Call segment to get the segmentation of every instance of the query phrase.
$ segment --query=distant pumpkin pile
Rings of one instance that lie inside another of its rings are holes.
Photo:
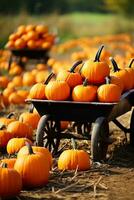
[[[49,32],[48,27],[44,25],[40,24],[41,25],[22,25],[17,28],[16,32],[12,33],[9,37],[9,40],[6,45],[6,48],[13,49],[25,49],[23,48],[32,49],[50,49],[54,43],[55,39],[55,38],[54,34],[50,33]]]
[[[121,94],[133,88],[134,88],[134,71],[131,67],[133,63],[134,59],[133,58],[129,66],[123,69],[119,69],[116,62],[113,58],[110,58],[114,71],[110,73],[110,68],[106,61],[100,61],[100,56],[104,47],[102,44],[98,50],[94,60],[87,59],[82,65],[82,61],[77,61],[70,70],[62,70],[57,74],[56,79],[52,80],[50,79],[53,77],[53,73],[49,75],[49,76],[45,83],[38,83],[34,85],[31,89],[29,93],[29,97],[33,99],[43,99],[59,101],[63,101],[70,100],[68,101],[87,102],[93,102],[97,101],[105,103],[110,103],[117,102],[121,99]],[[80,68],[76,71],[76,67],[81,64]]]

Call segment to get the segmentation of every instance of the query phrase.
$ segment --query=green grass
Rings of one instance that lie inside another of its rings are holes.
[[[84,13],[74,12],[76,13],[72,13],[63,15],[54,14],[48,15],[35,16],[31,16],[26,13],[20,13],[20,15],[16,16],[4,16],[0,15],[0,46],[2,47],[6,42],[10,33],[11,33],[16,29],[18,25],[23,24],[37,24],[41,23],[46,24],[48,25],[51,31],[53,31],[57,30],[59,36],[62,42],[63,41],[72,38],[76,38],[84,36],[89,36],[111,34],[124,32],[128,32],[132,33],[134,30],[134,21],[130,20],[114,14],[110,14],[88,13]]]

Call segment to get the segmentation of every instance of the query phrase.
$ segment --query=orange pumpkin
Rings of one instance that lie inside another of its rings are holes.
[[[110,83],[114,84],[120,87],[122,93],[124,90],[124,86],[123,82],[120,77],[112,75],[110,77],[109,75],[110,81]]]
[[[48,100],[55,100],[60,101],[67,100],[69,98],[70,94],[70,88],[66,82],[64,81],[60,81],[54,80],[56,81],[52,81],[47,84],[45,88],[45,93]]]
[[[23,122],[24,123],[28,124],[34,129],[36,129],[39,121],[40,119],[40,117],[38,113],[33,113],[33,111],[31,108],[29,112],[25,112],[20,115],[19,117],[19,121]]]
[[[26,145],[26,143],[28,143],[32,145],[32,141],[28,140],[30,139],[24,138],[14,138],[10,139],[7,145],[7,150],[8,154],[14,154],[18,152],[22,147]]]
[[[54,75],[55,74],[51,73],[46,80],[45,83],[37,83],[31,87],[29,94],[29,98],[36,99],[46,99],[46,97],[45,90],[46,86]]]
[[[48,183],[49,177],[49,172],[50,168],[48,159],[45,157],[43,153],[37,152],[34,153],[32,148],[29,144],[28,147],[28,155],[18,157],[14,166],[14,169],[18,171],[21,176],[24,188],[30,188],[39,187],[43,186]],[[38,174],[37,175],[37,176],[34,175]]]
[[[17,137],[21,138],[22,137],[26,137],[30,139],[32,139],[33,135],[33,131],[32,127],[27,124],[24,123],[19,121],[13,121],[15,122],[11,122],[7,127],[7,131],[11,133],[13,137]]]
[[[86,79],[83,83],[83,85],[78,85],[74,87],[72,93],[72,97],[73,101],[86,102],[88,102],[95,101],[97,96],[97,86],[89,85],[88,84],[88,80]]]
[[[48,158],[49,163],[50,165],[50,169],[52,165],[52,155],[50,151],[49,153],[49,150],[47,148],[38,146],[32,146],[33,152],[38,152],[43,153],[46,158]],[[17,155],[17,159],[18,158],[24,155],[28,155],[28,150],[27,146],[23,146],[19,151]]]
[[[2,126],[0,130],[0,147],[2,147],[3,148],[4,146],[5,148],[8,142],[12,137],[12,133],[11,135],[10,132],[9,132]]]
[[[77,61],[72,67],[71,69],[67,71],[65,70],[61,70],[57,75],[57,76],[56,80],[65,81],[66,81],[71,88],[73,88],[77,85],[83,84],[82,83],[82,78],[80,74],[80,73],[74,71],[77,66],[83,62],[81,61]]]
[[[22,182],[20,174],[14,169],[7,168],[7,164],[6,163],[2,163],[2,165],[0,167],[0,197],[3,198],[15,197],[15,196],[19,195],[20,192],[22,188]]]
[[[9,103],[12,104],[23,104],[24,102],[24,98],[23,100],[22,96],[21,96],[16,92],[12,92],[14,93],[11,93],[8,99]]]
[[[13,114],[15,113],[10,113],[5,117],[1,117],[0,120],[0,124],[5,125],[3,126],[8,126],[8,124],[9,124],[14,121],[15,121],[15,120],[14,116],[13,118],[11,117],[15,115]]]
[[[63,151],[59,157],[58,162],[58,169],[61,170],[76,170],[78,167],[78,170],[86,170],[90,169],[90,158],[88,154],[88,153],[83,150],[79,150],[74,148],[76,148],[74,144],[73,147],[74,149],[68,150]]]
[[[5,158],[1,160],[2,163],[6,163],[8,168],[14,168],[14,165],[16,161],[16,158]]]
[[[118,77],[122,80],[124,87],[124,91],[130,90],[133,86],[133,83],[132,76],[130,76],[130,72],[129,74],[128,70],[124,69],[119,69],[117,64],[115,60],[112,58],[110,58],[111,61],[114,68],[114,72],[113,75]]]
[[[99,87],[97,91],[98,100],[101,102],[108,103],[118,102],[120,100],[121,94],[121,90],[118,85],[112,84],[110,83],[109,79],[107,79],[106,84],[104,84],[100,86]]]
[[[101,52],[104,47],[103,44],[99,49],[97,53],[94,61],[88,60],[85,62],[81,70],[81,72],[82,76],[83,76],[88,79],[91,84],[101,84],[105,82],[105,77],[109,75],[110,73],[110,69],[108,65],[105,61],[100,61],[100,58]]]

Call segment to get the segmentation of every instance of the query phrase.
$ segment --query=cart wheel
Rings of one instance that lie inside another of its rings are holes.
[[[58,149],[60,142],[60,136],[59,138],[60,132],[60,121],[52,121],[51,122],[50,117],[49,115],[46,115],[42,116],[40,120],[37,128],[36,139],[36,144],[39,146],[43,146],[49,149],[49,151],[51,151],[53,155],[57,154],[58,153]]]
[[[134,148],[134,110],[133,110],[131,115],[130,126],[130,146],[131,144]]]
[[[93,161],[101,161],[106,159],[106,155],[108,147],[109,128],[109,126],[108,122],[105,117],[101,117],[97,119],[94,124],[92,129],[91,136],[91,153]]]
[[[74,130],[79,134],[89,138],[90,136],[91,127],[91,123],[89,122],[74,122],[73,127]]]

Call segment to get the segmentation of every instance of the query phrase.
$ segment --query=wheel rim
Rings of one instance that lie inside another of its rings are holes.
[[[104,160],[106,159],[106,155],[108,147],[109,128],[108,122],[105,118],[101,117],[100,118],[96,120],[91,133],[91,152],[93,161],[99,161]]]

